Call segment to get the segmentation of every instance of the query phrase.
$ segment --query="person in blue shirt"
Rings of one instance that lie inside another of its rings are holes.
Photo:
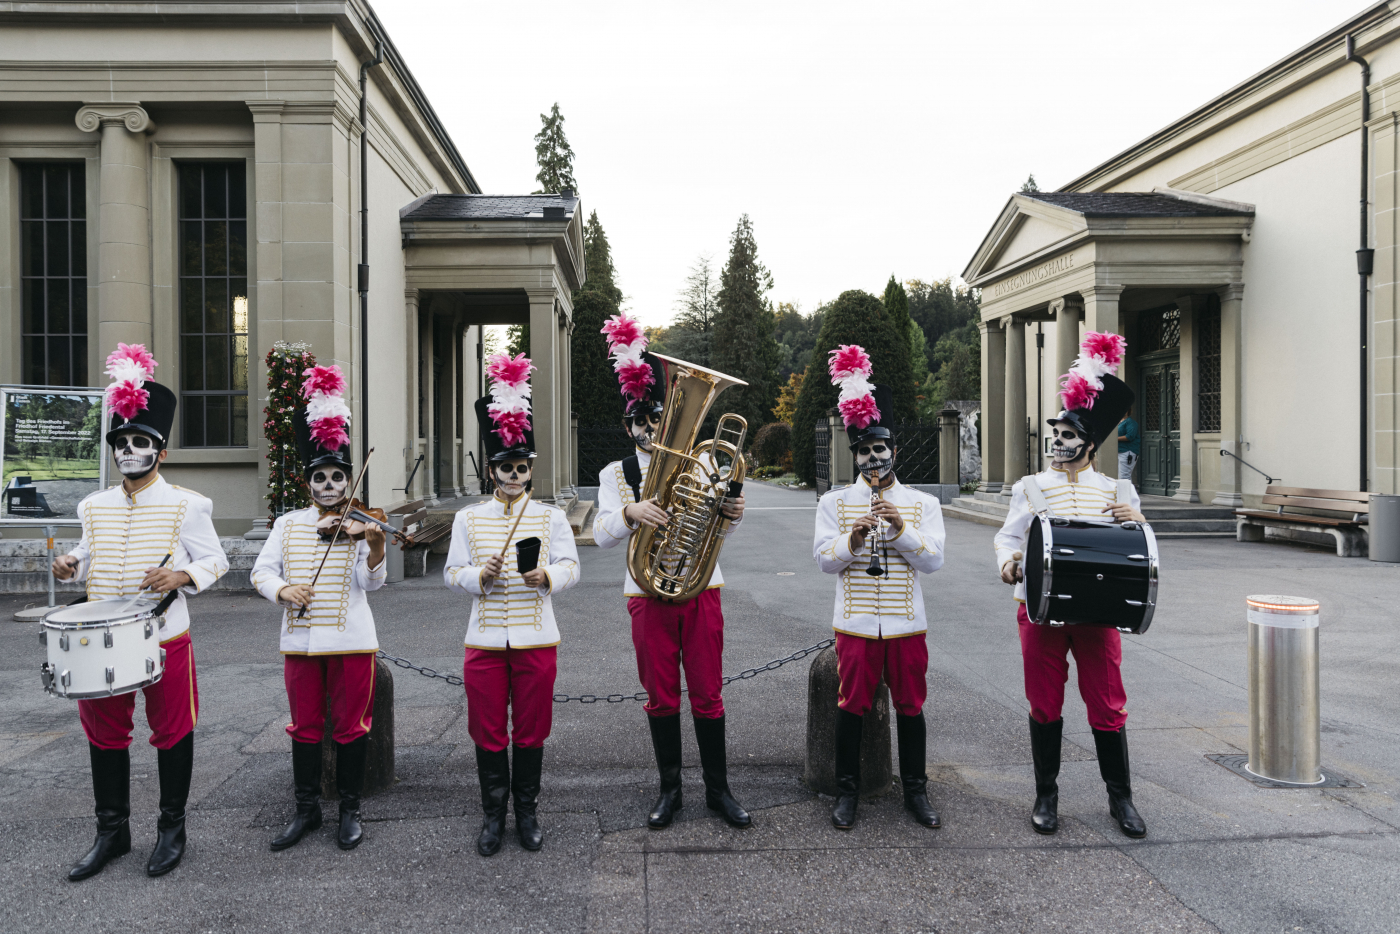
[[[1131,480],[1140,455],[1141,435],[1138,423],[1127,413],[1118,425],[1118,478]]]

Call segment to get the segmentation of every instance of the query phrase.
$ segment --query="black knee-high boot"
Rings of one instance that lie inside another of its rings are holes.
[[[836,801],[832,813],[832,823],[837,829],[848,830],[855,826],[860,787],[860,753],[863,718],[838,707],[836,715],[835,740],[835,780],[837,788]]]
[[[913,717],[896,714],[898,745],[898,753],[905,806],[914,816],[917,822],[929,828],[941,827],[940,817],[931,805],[927,796],[926,753],[926,721],[922,711]]]
[[[147,874],[153,877],[162,875],[176,868],[184,854],[186,841],[186,805],[192,777],[193,735],[192,731],[170,748],[157,751],[160,789],[160,812],[157,843],[148,861]]]
[[[72,881],[79,881],[97,874],[108,862],[129,852],[131,847],[129,825],[129,753],[128,749],[104,750],[90,743],[89,748],[97,827],[97,836],[91,848],[69,871],[68,878]]]
[[[647,716],[660,777],[660,794],[648,817],[648,826],[655,829],[665,828],[671,824],[675,814],[683,806],[681,777],[682,755],[680,717],[679,713],[668,716],[660,717]]]
[[[1128,751],[1125,729],[1121,728],[1116,731],[1093,730],[1100,771],[1108,792],[1110,813],[1126,836],[1140,838],[1146,835],[1145,823],[1133,804],[1132,797]]]
[[[1043,724],[1030,717],[1029,722],[1036,787],[1036,798],[1031,819],[1034,830],[1042,834],[1055,834],[1058,828],[1058,790],[1057,779],[1061,764],[1063,719]]]
[[[353,849],[361,843],[363,838],[360,810],[360,799],[363,787],[366,765],[368,738],[367,734],[345,744],[336,743],[336,785],[340,798],[337,843],[342,850]]]
[[[477,842],[478,853],[483,856],[491,856],[498,852],[502,843],[511,787],[509,754],[508,749],[491,751],[477,745],[475,749],[484,818]]]
[[[751,825],[751,817],[730,792],[727,782],[727,758],[725,734],[725,719],[723,715],[717,718],[693,717],[706,792],[706,807],[718,812],[732,827],[745,828]]]
[[[520,844],[529,851],[538,851],[542,845],[542,831],[536,816],[538,796],[540,791],[542,769],[543,747],[530,748],[514,746],[511,783],[517,831]]]
[[[270,846],[273,851],[278,851],[295,845],[305,834],[322,826],[323,817],[320,802],[320,789],[322,777],[322,744],[293,741],[292,754],[296,814],[279,836],[272,840]]]

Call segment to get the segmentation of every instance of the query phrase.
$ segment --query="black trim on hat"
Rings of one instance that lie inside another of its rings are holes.
[[[872,392],[879,415],[865,429],[847,425],[846,430],[848,437],[849,447],[852,451],[864,441],[875,438],[889,439],[893,446],[893,437],[890,427],[894,418],[894,402],[892,389],[885,385],[876,384]]]
[[[1116,429],[1135,401],[1135,394],[1122,380],[1112,375],[1105,375],[1102,379],[1104,387],[1096,396],[1092,407],[1062,411],[1057,418],[1047,420],[1047,424],[1053,425],[1061,421],[1069,421],[1094,444],[1096,452]]]
[[[152,380],[146,380],[142,386],[148,393],[148,406],[128,421],[113,413],[105,441],[110,447],[119,433],[132,430],[139,430],[154,437],[164,449],[168,444],[178,402],[175,393],[167,387]]]
[[[353,474],[353,463],[348,444],[337,449],[326,448],[312,439],[305,407],[299,405],[293,417],[297,446],[303,466],[302,473],[304,477],[317,467],[332,464],[342,467]]]
[[[488,410],[493,401],[489,394],[476,400],[475,409],[487,462],[493,463],[509,459],[536,457],[533,428],[526,429],[524,442],[506,448],[495,430],[495,423]],[[533,424],[533,412],[531,412],[531,421]]]

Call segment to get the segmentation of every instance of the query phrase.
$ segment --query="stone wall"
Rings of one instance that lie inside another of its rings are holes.
[[[44,539],[0,539],[0,594],[42,594],[47,592],[49,559]],[[250,571],[264,542],[246,540],[240,537],[221,538],[221,542],[230,564],[229,571],[210,589],[219,590],[251,590]],[[63,595],[79,595],[85,590],[82,584],[59,584],[56,589],[60,602],[64,602]],[[64,553],[75,545],[71,539],[59,540],[59,553]]]

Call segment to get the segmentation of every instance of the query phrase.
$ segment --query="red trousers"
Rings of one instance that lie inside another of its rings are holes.
[[[1054,627],[1030,623],[1024,604],[1018,607],[1018,622],[1022,648],[1026,697],[1031,705],[1031,715],[1038,723],[1049,723],[1061,719],[1068,669],[1068,652],[1074,654],[1080,694],[1087,708],[1088,722],[1095,730],[1116,731],[1126,724],[1126,695],[1121,676],[1121,641],[1119,632],[1112,627],[1084,626]]]
[[[344,745],[367,734],[371,730],[375,679],[375,653],[365,653],[310,656],[289,654],[284,656],[284,679],[290,706],[292,720],[285,730],[296,742],[319,744],[322,740],[329,695],[329,710],[333,723],[333,740]]]
[[[719,588],[710,588],[687,603],[672,604],[648,597],[630,597],[628,607],[632,620],[632,634],[640,681],[650,697],[644,708],[649,715],[659,717],[675,715],[680,710],[681,670],[683,665],[693,716],[703,719],[715,719],[725,715],[721,694],[724,623]]]
[[[553,692],[557,669],[557,646],[533,648],[508,648],[500,650],[466,647],[463,672],[465,691],[468,701],[468,732],[478,746],[493,752],[505,749],[508,741],[518,747],[538,748],[543,746],[552,729]]]
[[[837,632],[835,645],[840,685],[838,703],[839,708],[861,717],[870,709],[882,673],[889,688],[892,702],[899,714],[913,717],[921,712],[927,695],[928,648],[925,632],[885,639],[864,638]]]
[[[152,732],[150,743],[158,749],[170,749],[194,729],[198,716],[198,688],[190,635],[188,631],[160,646],[167,652],[163,676],[157,683],[143,689],[147,722]],[[107,750],[125,749],[131,745],[135,702],[135,691],[111,697],[78,700],[80,720],[88,740],[99,748]]]

